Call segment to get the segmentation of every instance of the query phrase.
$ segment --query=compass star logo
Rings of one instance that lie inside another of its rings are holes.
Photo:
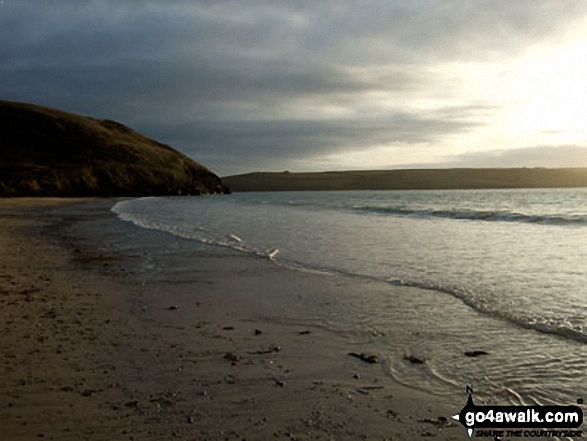
[[[460,412],[452,416],[452,420],[453,419],[462,423],[467,429],[467,433],[471,438],[474,431],[474,426],[466,424],[467,419],[466,415],[471,412],[474,412],[475,407],[472,396],[473,394],[473,389],[467,384],[466,389],[468,395],[468,399],[466,404]]]

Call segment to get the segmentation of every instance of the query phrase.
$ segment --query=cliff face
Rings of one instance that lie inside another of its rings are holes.
[[[228,191],[219,178],[205,167],[170,147],[152,140],[129,128],[113,121],[94,119],[43,107],[0,100],[0,196],[135,196],[205,194],[224,193]]]

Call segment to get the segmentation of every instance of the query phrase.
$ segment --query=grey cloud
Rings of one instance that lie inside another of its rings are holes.
[[[506,1],[484,0],[471,1],[455,0],[445,0],[434,4],[422,11],[410,21],[402,24],[402,30],[398,33],[397,44],[422,57],[452,59],[457,57],[465,60],[506,58],[516,53],[524,51],[527,47],[558,36],[571,24],[582,20],[587,12],[587,3],[575,0],[528,0]]]
[[[409,0],[361,2],[337,1],[216,0],[212,1],[98,0],[79,1],[67,0],[11,1],[0,8],[0,70],[1,98],[38,103],[103,118],[119,120],[197,157],[211,158],[210,167],[227,167],[245,163],[262,164],[264,157],[276,161],[327,152],[363,149],[374,143],[431,143],[449,134],[470,130],[479,115],[493,111],[481,103],[442,109],[433,114],[393,110],[381,115],[364,102],[365,93],[383,91],[398,97],[397,108],[402,106],[402,95],[442,86],[443,79],[435,77],[428,67],[438,61],[503,56],[522,49],[561,30],[587,13],[585,2],[568,0],[469,1],[459,0]],[[302,102],[313,102],[317,107],[340,106],[356,116],[327,121],[323,115],[301,114]]]
[[[396,71],[369,78],[359,78],[341,67],[316,64],[303,67],[292,66],[286,62],[256,63],[243,61],[238,71],[219,62],[217,66],[200,65],[196,62],[133,60],[115,60],[98,64],[84,63],[21,66],[0,65],[0,76],[3,80],[3,89],[18,100],[22,96],[47,105],[66,108],[72,111],[119,119],[130,124],[141,124],[146,121],[158,120],[172,123],[179,118],[188,121],[199,119],[228,121],[233,120],[275,118],[275,108],[285,113],[291,110],[295,102],[304,99],[313,100],[317,103],[342,102],[352,105],[355,98],[363,92],[381,90],[401,92],[416,89],[427,80],[425,73]],[[245,104],[250,112],[244,113],[239,109]]]
[[[212,158],[218,165],[221,173],[226,174],[233,171],[237,161],[242,170],[251,171],[260,164],[279,164],[277,168],[287,168],[291,162],[311,157],[321,157],[351,150],[355,151],[364,150],[373,145],[384,144],[424,144],[431,143],[441,137],[472,128],[476,124],[455,119],[436,119],[433,114],[427,116],[407,113],[398,113],[384,118],[374,118],[354,120],[286,121],[214,122],[185,125],[152,126],[147,130],[152,134],[171,141],[175,145],[183,145],[183,150],[198,158]]]

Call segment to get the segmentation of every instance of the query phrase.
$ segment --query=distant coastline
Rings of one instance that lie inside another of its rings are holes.
[[[235,192],[266,191],[319,191],[342,190],[385,190],[484,189],[533,188],[546,188],[587,187],[587,168],[456,168],[454,169],[413,169],[391,170],[315,172],[299,173],[295,172],[260,172],[223,177],[222,181]]]

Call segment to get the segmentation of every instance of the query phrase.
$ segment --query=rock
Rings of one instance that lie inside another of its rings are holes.
[[[349,352],[348,355],[352,356],[370,364],[373,364],[378,362],[377,357],[374,355],[369,355],[362,353],[358,354],[353,352]]]
[[[286,384],[284,380],[276,380],[275,383],[276,385],[281,387],[285,387]]]
[[[231,352],[229,352],[224,355],[224,358],[232,362],[236,362],[240,361],[241,357],[236,354]]]
[[[261,335],[262,333],[263,332],[258,329],[256,329],[255,328],[254,333],[257,337],[257,335]]]
[[[269,348],[261,350],[253,351],[248,351],[249,354],[258,355],[260,355],[272,353],[281,351],[281,347],[277,345],[270,345]]]
[[[470,357],[477,357],[483,355],[488,355],[488,352],[481,350],[475,350],[471,351],[465,351],[464,354],[465,356]]]
[[[425,361],[425,359],[418,357],[414,355],[405,355],[404,358],[405,360],[409,361],[414,364],[423,364]]]
[[[311,333],[311,331],[307,330],[302,330],[304,331],[301,331],[300,330],[299,335],[307,335]]]
[[[81,396],[86,397],[90,397],[96,393],[97,391],[93,389],[87,389],[81,392]]]
[[[174,305],[170,306],[166,309],[169,310],[178,310],[179,308],[179,306],[177,305]]]

